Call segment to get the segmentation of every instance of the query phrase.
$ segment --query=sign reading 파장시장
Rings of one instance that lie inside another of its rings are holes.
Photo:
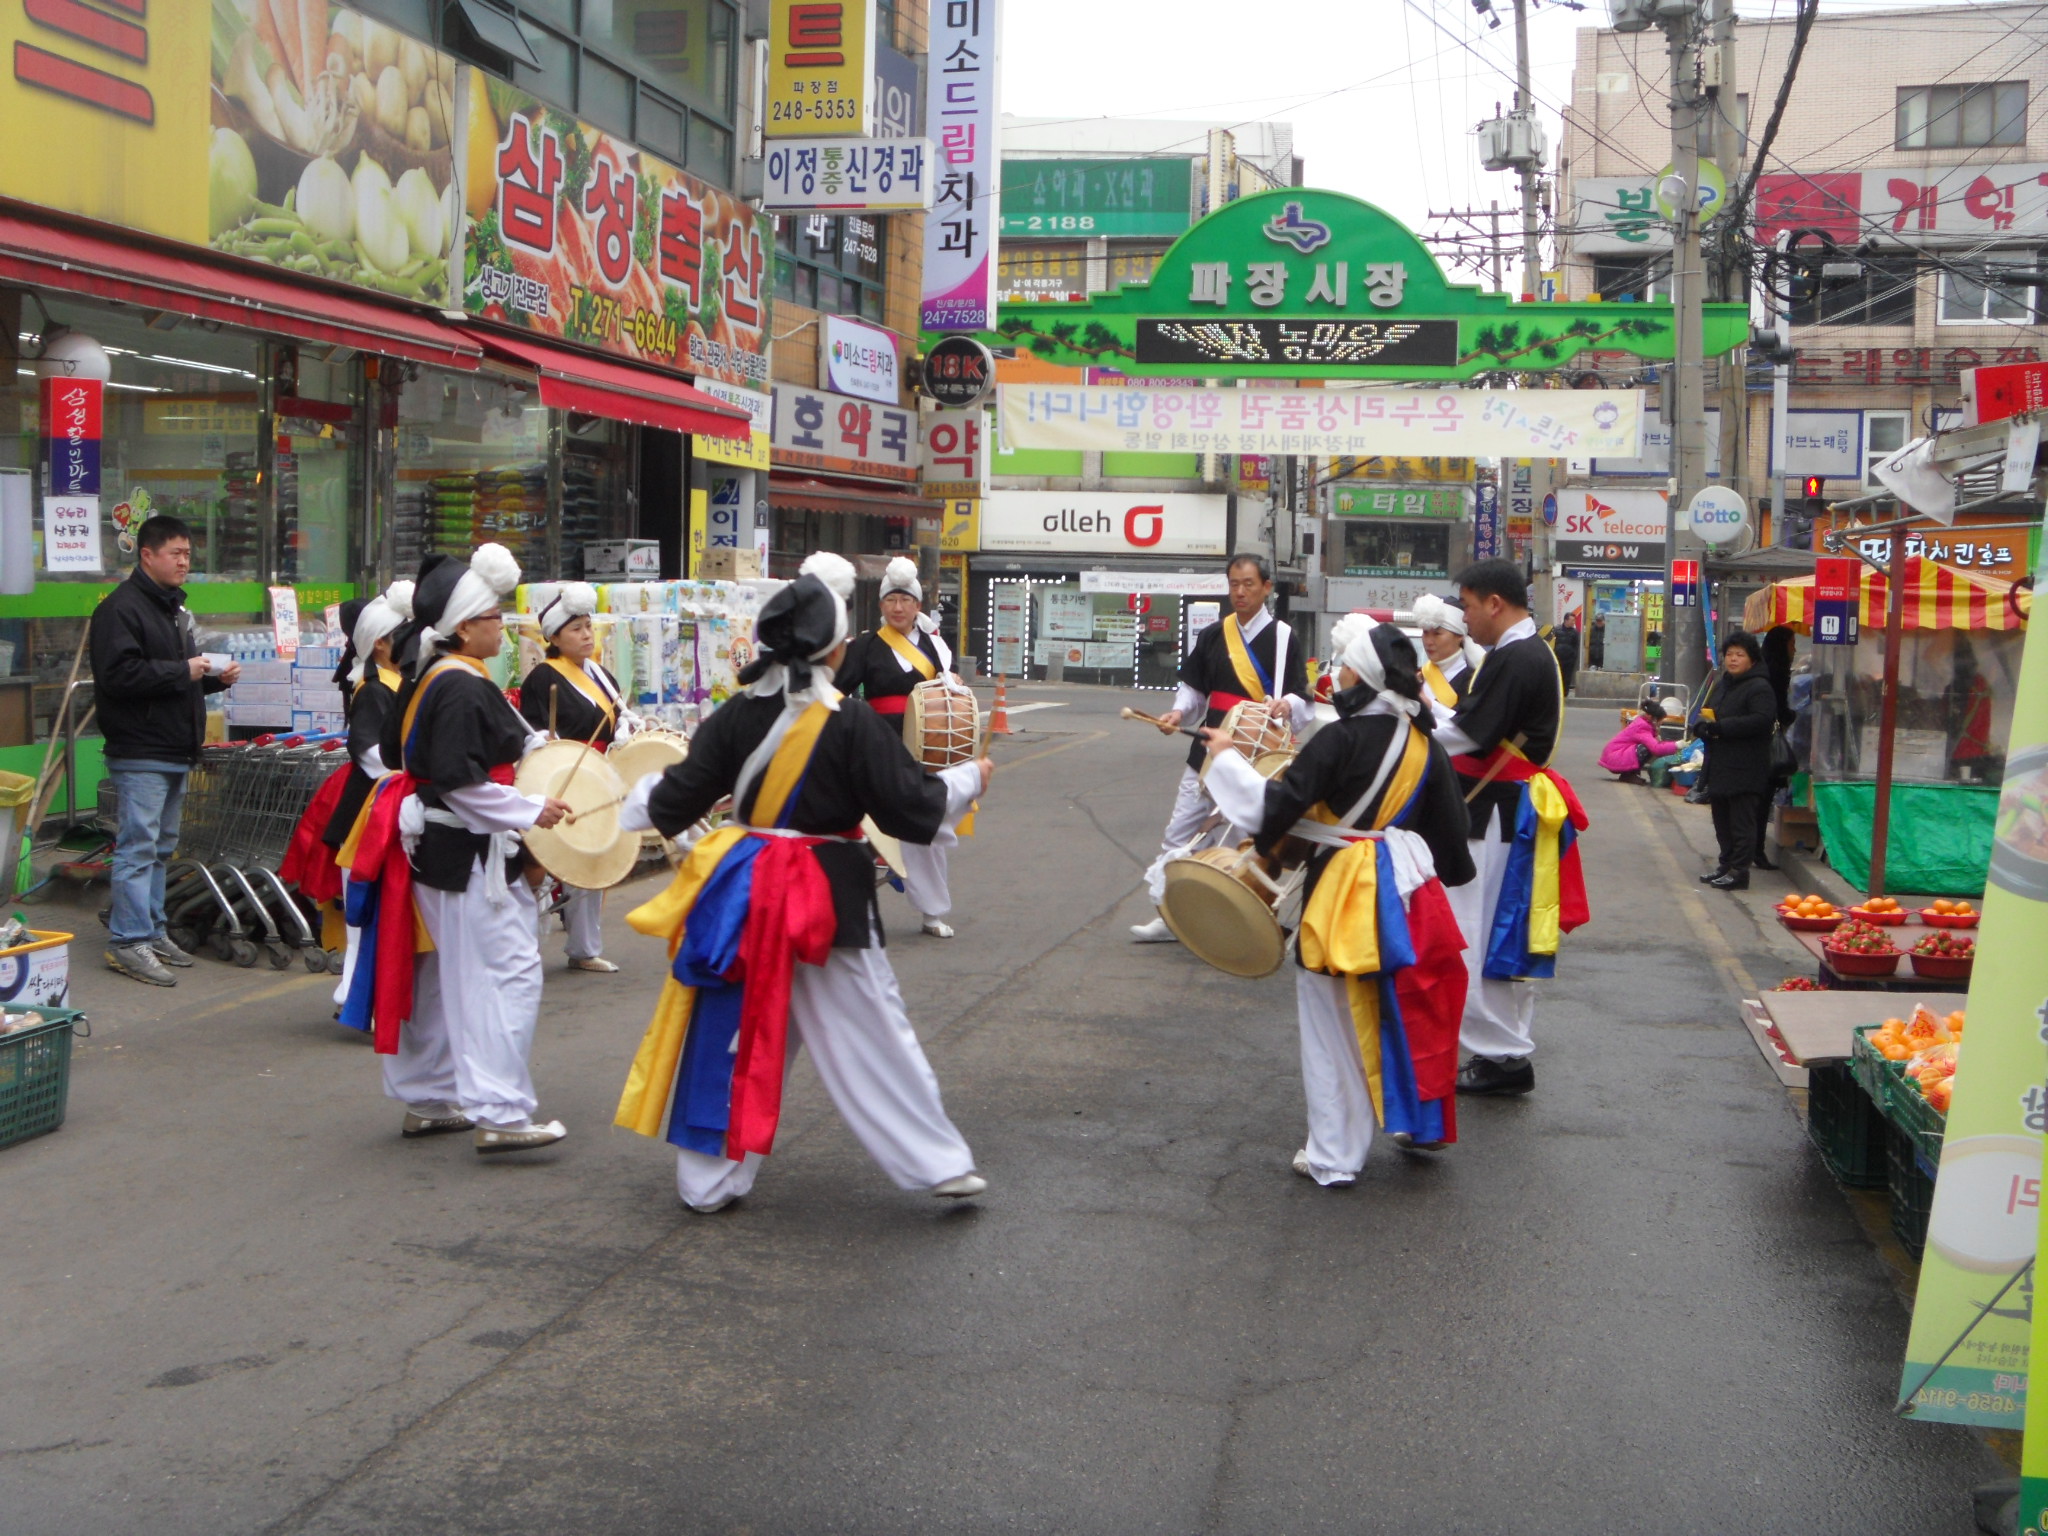
[[[994,324],[998,204],[998,0],[932,0],[927,66],[926,132],[935,145],[934,196],[926,221],[920,323],[925,332],[983,331]]]
[[[496,137],[488,157],[471,146],[472,177],[466,189],[471,218],[462,248],[464,306],[471,314],[658,365],[758,389],[766,384],[773,234],[768,215],[632,146],[473,69],[466,71],[468,133]]]
[[[1001,233],[1006,236],[1064,238],[1176,236],[1186,231],[1194,218],[1193,160],[1156,158],[1127,160],[1005,160],[1001,170]]]
[[[995,338],[1047,362],[1068,367],[1113,367],[1136,376],[1190,374],[1219,378],[1366,378],[1452,381],[1504,370],[1537,371],[1557,367],[1588,350],[1619,351],[1652,358],[1672,355],[1673,321],[1669,304],[1523,303],[1447,281],[1435,258],[1413,233],[1382,211],[1344,193],[1286,187],[1230,202],[1194,225],[1159,259],[1149,279],[1077,301],[1004,305]],[[1748,339],[1743,305],[1708,305],[1705,318],[1707,354],[1723,353]]]

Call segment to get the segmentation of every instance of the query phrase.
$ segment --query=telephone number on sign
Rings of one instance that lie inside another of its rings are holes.
[[[1096,218],[1091,215],[1010,215],[1003,218],[1002,232],[1006,234],[1064,232],[1087,232],[1096,229]]]
[[[859,102],[851,97],[837,97],[803,101],[776,102],[771,104],[771,120],[777,123],[805,123],[852,122],[859,118]]]

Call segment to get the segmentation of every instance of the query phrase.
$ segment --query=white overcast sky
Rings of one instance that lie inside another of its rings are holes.
[[[1518,205],[1514,176],[1483,171],[1471,129],[1511,101],[1514,64],[1511,0],[1496,0],[1504,25],[1492,31],[1465,0],[1009,0],[1004,21],[1003,110],[1017,115],[1283,121],[1292,123],[1309,184],[1360,195],[1426,233],[1431,210]],[[1549,2],[1531,12],[1533,93],[1556,143],[1557,111],[1567,97],[1577,29],[1607,21],[1606,0],[1589,0],[1583,13]],[[1905,9],[1897,0],[1822,0],[1827,12]],[[1794,0],[1741,0],[1741,14],[1789,16]]]

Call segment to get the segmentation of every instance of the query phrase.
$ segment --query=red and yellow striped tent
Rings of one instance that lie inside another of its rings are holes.
[[[1902,613],[1905,632],[1942,629],[2014,631],[2027,627],[2008,599],[2013,583],[1970,573],[1916,556],[1906,560]],[[1815,578],[1808,576],[1778,582],[1751,595],[1745,606],[1744,625],[1754,634],[1782,625],[1810,634]],[[1864,632],[1883,632],[1889,586],[1886,575],[1866,565],[1860,565],[1859,624]]]

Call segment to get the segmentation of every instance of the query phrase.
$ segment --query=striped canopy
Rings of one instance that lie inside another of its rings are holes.
[[[2025,622],[2006,600],[2013,583],[1970,573],[1916,556],[1907,558],[1904,578],[1903,627],[1905,631],[1944,629],[2008,631],[2025,629]],[[1755,634],[1782,625],[1810,634],[1816,577],[1808,576],[1778,582],[1752,594],[1745,605],[1744,626]],[[1882,632],[1886,617],[1887,576],[1869,566],[1860,564],[1859,625],[1864,631]]]

